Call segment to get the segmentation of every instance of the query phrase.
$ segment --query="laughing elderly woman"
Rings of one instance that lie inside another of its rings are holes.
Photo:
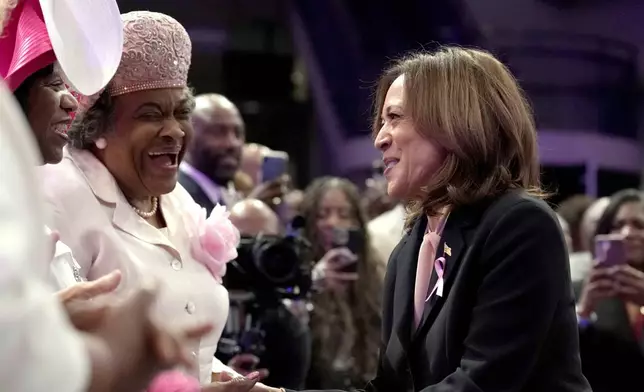
[[[194,320],[206,320],[216,325],[213,331],[193,346],[193,353],[198,361],[199,377],[202,384],[210,382],[212,369],[218,371],[229,370],[220,363],[213,364],[213,356],[228,313],[228,293],[221,283],[226,261],[234,256],[238,234],[226,216],[216,209],[218,220],[211,215],[208,223],[217,230],[219,255],[207,253],[202,245],[204,222],[199,215],[201,211],[183,188],[177,184],[178,168],[193,132],[190,120],[194,100],[186,84],[191,57],[191,42],[184,28],[175,20],[163,14],[148,12],[131,12],[122,16],[124,28],[124,46],[122,59],[115,76],[99,96],[81,99],[81,108],[69,132],[72,147],[66,150],[61,164],[44,167],[46,198],[55,213],[51,227],[59,232],[62,239],[72,250],[85,276],[92,281],[118,268],[124,274],[120,289],[130,289],[149,276],[162,282],[163,289],[157,305],[157,315],[173,323],[189,323]]]

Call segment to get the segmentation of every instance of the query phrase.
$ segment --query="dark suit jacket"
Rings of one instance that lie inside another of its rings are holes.
[[[582,362],[582,369],[589,381],[594,392],[636,392],[642,390],[641,372],[644,368],[644,341],[638,343],[630,325],[626,309],[623,301],[616,299],[608,299],[600,302],[595,310],[597,318],[593,324],[580,329],[580,350]],[[577,298],[580,298],[583,282],[575,282],[574,287]]]
[[[179,173],[179,182],[186,190],[192,197],[197,204],[206,209],[208,216],[214,207],[213,203],[197,182],[180,170]]]
[[[427,223],[427,218],[420,219],[393,252],[389,262],[384,291],[383,342],[377,376],[365,389],[372,392],[420,391],[433,392],[586,392],[591,390],[581,371],[577,325],[567,255],[562,233],[554,213],[546,204],[518,192],[511,192],[496,200],[454,210],[448,220],[438,249],[441,253],[447,244],[451,251],[446,257],[444,297],[433,296],[426,305],[422,322],[418,330],[412,333],[413,297],[417,258]],[[431,291],[437,278],[435,272],[429,286]]]

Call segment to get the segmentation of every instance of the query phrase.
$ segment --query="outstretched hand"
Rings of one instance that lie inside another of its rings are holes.
[[[73,325],[78,329],[82,331],[90,331],[100,324],[107,310],[109,302],[107,298],[102,297],[113,292],[121,282],[122,276],[118,270],[93,281],[81,282],[55,293],[63,305]]]
[[[223,372],[220,376],[220,381],[212,382],[212,383],[201,388],[201,392],[249,392],[253,390],[260,376],[258,372],[253,372],[244,377],[234,377],[227,373]]]
[[[225,372],[223,372],[220,377],[220,381],[225,384],[237,380],[243,380],[252,379],[256,381],[253,384],[250,389],[220,389],[206,390],[202,389],[202,392],[234,392],[240,391],[261,392],[283,392],[282,389],[270,387],[258,382],[259,376],[259,372],[254,372],[245,377],[235,377]]]
[[[112,390],[125,391],[140,391],[145,389],[155,375],[162,371],[179,366],[190,368],[195,366],[194,360],[188,349],[190,342],[201,338],[212,330],[212,324],[200,324],[178,330],[169,330],[162,321],[155,320],[152,316],[152,306],[156,302],[158,289],[154,286],[137,290],[126,297],[109,305],[101,323],[92,334],[105,342],[110,351],[109,359],[112,370]]]
[[[269,373],[268,369],[256,369],[256,366],[259,364],[260,360],[257,356],[247,353],[243,353],[234,356],[229,362],[228,365],[232,369],[243,376],[246,376],[256,371],[259,375],[258,380],[262,380],[268,377]]]

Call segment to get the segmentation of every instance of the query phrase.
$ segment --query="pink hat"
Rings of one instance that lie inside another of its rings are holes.
[[[54,63],[56,59],[44,20],[43,14],[38,0],[21,0],[9,17],[8,22],[0,38],[0,76],[5,80],[11,91],[15,91],[30,75],[47,66]]]
[[[166,88],[177,88],[186,87],[191,58],[192,45],[189,37],[183,26],[173,18],[164,14],[145,11],[134,11],[122,15],[123,29],[123,51],[120,64],[114,77],[107,87],[108,93],[112,96],[116,96],[137,91]]]

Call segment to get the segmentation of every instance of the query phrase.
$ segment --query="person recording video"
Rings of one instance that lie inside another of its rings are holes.
[[[580,331],[580,350],[583,371],[595,392],[612,391],[631,391],[638,390],[640,371],[644,366],[644,196],[640,191],[633,189],[626,189],[612,196],[603,214],[598,220],[594,238],[595,249],[593,250],[594,264],[585,282],[579,282],[573,285],[578,296],[577,309]]]
[[[384,262],[378,259],[371,247],[366,225],[367,219],[362,208],[359,191],[355,185],[346,179],[331,177],[324,177],[316,180],[306,189],[301,208],[301,212],[306,221],[305,236],[312,244],[314,258],[317,262],[313,272],[315,291],[311,296],[312,304],[310,327],[312,332],[312,361],[306,387],[312,389],[340,388],[347,389],[362,387],[376,372],[380,338],[381,306],[380,300],[382,296]]]
[[[242,375],[257,370],[263,377],[262,382],[269,385],[279,385],[288,388],[302,388],[310,364],[310,333],[307,326],[283,304],[283,298],[298,298],[298,294],[288,294],[286,288],[297,287],[303,296],[311,282],[305,270],[299,274],[299,264],[309,268],[306,260],[296,261],[292,256],[297,256],[305,249],[299,249],[300,243],[296,236],[292,243],[288,236],[283,235],[279,218],[264,202],[254,199],[246,199],[237,203],[231,210],[230,219],[242,234],[242,242],[238,250],[239,258],[229,265],[224,282],[229,291],[231,301],[229,317],[216,356]],[[279,274],[290,275],[293,279],[279,279]]]

